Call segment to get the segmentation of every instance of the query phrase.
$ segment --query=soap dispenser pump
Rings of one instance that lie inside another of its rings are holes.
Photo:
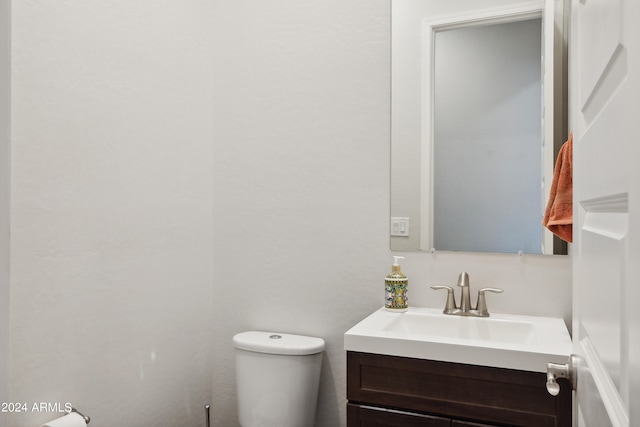
[[[392,266],[392,270],[390,274],[385,277],[385,309],[394,312],[403,312],[407,311],[408,305],[407,292],[408,280],[406,276],[402,273],[399,262],[399,259],[405,259],[401,256],[393,256],[394,261]]]

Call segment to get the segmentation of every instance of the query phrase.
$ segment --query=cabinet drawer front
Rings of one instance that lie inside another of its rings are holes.
[[[409,410],[490,424],[530,427],[571,427],[571,387],[564,383],[560,396],[553,397],[548,394],[545,387],[546,377],[544,373],[527,372],[496,368],[364,353],[347,352],[347,369],[348,373],[347,392],[348,401]]]
[[[347,404],[348,425],[360,427],[450,427],[450,419],[432,416],[370,406],[353,404]]]
[[[451,423],[451,427],[496,427],[498,426],[493,426],[486,424],[482,424],[470,422],[468,422],[453,420]]]

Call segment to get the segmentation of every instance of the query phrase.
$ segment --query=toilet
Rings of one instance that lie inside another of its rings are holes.
[[[325,345],[324,339],[320,338],[280,333],[250,331],[239,333],[233,337],[236,365],[237,402],[239,422],[242,427],[314,427],[322,356]]]

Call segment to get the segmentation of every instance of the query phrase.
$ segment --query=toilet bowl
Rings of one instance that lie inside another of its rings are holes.
[[[324,340],[320,338],[280,333],[250,331],[237,334],[233,338],[235,350],[238,417],[241,427],[313,427],[315,419],[322,355],[325,345]]]

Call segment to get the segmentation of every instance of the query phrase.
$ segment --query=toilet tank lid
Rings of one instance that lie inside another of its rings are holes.
[[[238,349],[262,353],[288,355],[307,355],[319,353],[323,351],[325,347],[325,341],[321,338],[281,333],[253,331],[249,331],[236,334],[233,338],[234,347]]]

